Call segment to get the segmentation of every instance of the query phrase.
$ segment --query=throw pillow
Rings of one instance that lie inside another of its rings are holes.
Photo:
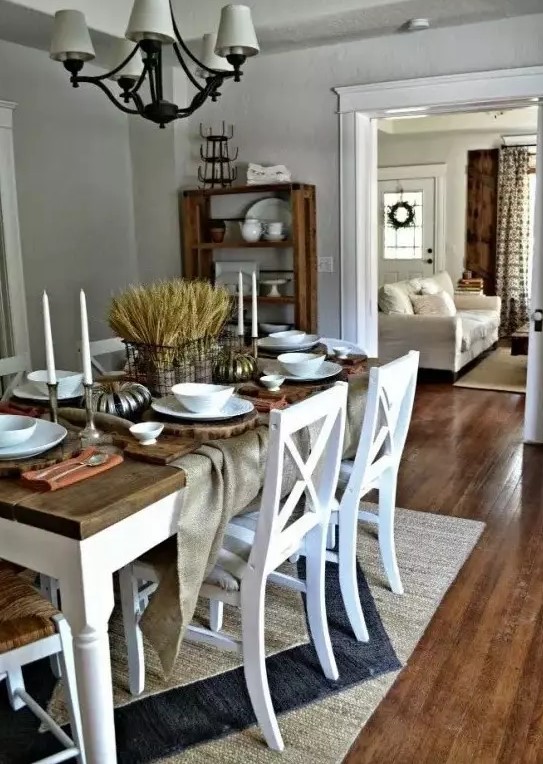
[[[402,314],[413,315],[413,308],[410,297],[416,290],[411,288],[408,281],[384,284],[379,290],[378,295],[378,302],[379,308],[383,313],[390,314]]]
[[[456,316],[456,307],[452,298],[448,293],[442,291],[436,294],[430,294],[416,295],[411,297],[414,313],[419,315],[434,316]]]

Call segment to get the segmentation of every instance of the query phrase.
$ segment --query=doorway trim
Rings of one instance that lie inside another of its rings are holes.
[[[0,100],[0,212],[4,243],[9,299],[9,308],[11,317],[13,349],[15,356],[29,356],[29,338],[25,286],[19,224],[13,140],[13,123],[12,116],[17,104]]]
[[[445,270],[446,250],[446,190],[447,166],[444,162],[439,164],[391,166],[378,168],[378,181],[384,181],[388,180],[423,179],[432,178],[435,182],[434,205],[434,272]]]
[[[335,88],[339,102],[340,138],[340,237],[341,329],[343,338],[364,347],[369,356],[378,356],[377,314],[378,269],[377,214],[377,119],[392,115],[396,116],[422,110],[434,113],[446,113],[498,108],[517,107],[543,97],[543,66],[441,76]]]

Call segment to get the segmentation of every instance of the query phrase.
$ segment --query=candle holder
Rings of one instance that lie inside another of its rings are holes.
[[[58,383],[47,383],[49,397],[49,401],[50,417],[52,423],[58,423]]]
[[[80,431],[79,436],[82,440],[89,442],[97,442],[102,437],[103,433],[99,430],[97,428],[94,422],[94,413],[92,404],[93,402],[92,398],[93,384],[84,383],[84,394],[86,417],[86,425],[84,429]]]
[[[258,337],[253,337],[252,340],[252,354],[256,361],[258,358]]]
[[[245,335],[243,334],[238,334],[239,348],[239,350],[240,352],[244,350],[245,346]]]

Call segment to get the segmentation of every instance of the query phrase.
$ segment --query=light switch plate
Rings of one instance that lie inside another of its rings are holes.
[[[322,273],[331,273],[334,271],[333,262],[333,257],[318,257],[318,271]]]

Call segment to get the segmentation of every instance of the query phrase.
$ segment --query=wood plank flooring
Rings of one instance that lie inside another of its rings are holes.
[[[418,390],[415,411],[399,483],[398,506],[485,521],[487,525],[479,544],[462,570],[407,665],[354,744],[344,764],[390,763],[413,764],[504,764],[543,763],[543,447],[522,446],[524,396],[458,388],[444,385],[421,385]]]

